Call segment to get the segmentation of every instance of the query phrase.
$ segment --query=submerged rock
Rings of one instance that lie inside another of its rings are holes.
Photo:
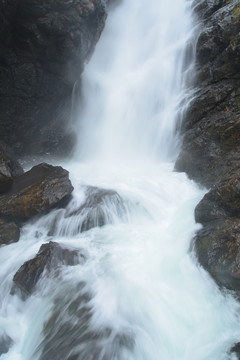
[[[12,222],[8,222],[7,220],[3,219],[0,218],[0,245],[13,243],[18,241],[20,237],[20,231],[19,227],[16,223]]]
[[[83,282],[74,287],[69,285],[62,289],[62,293],[55,298],[52,313],[44,325],[42,335],[43,341],[39,344],[38,349],[39,360],[48,360],[57,359],[61,353],[61,359],[82,360],[89,359],[98,360],[101,353],[101,359],[113,359],[120,360],[122,352],[132,352],[135,344],[134,337],[130,331],[125,328],[124,330],[111,328],[103,324],[99,327],[93,323],[93,299],[94,295],[88,290],[86,284]]]
[[[48,210],[55,206],[60,206],[62,202],[66,201],[70,196],[73,190],[73,188],[69,178],[68,172],[61,167],[57,166],[52,166],[44,163],[34,167],[29,171],[20,176],[14,180],[11,190],[7,194],[0,196],[0,214],[13,218],[21,220],[26,220],[33,216]]]
[[[43,273],[46,275],[57,270],[61,265],[68,265],[73,266],[84,262],[86,257],[77,250],[70,250],[63,247],[57,243],[49,241],[50,242],[41,246],[39,251],[37,255],[32,259],[24,263],[17,272],[14,276],[13,280],[17,287],[21,289],[25,294],[30,295],[34,290]]]
[[[13,342],[11,338],[7,335],[2,335],[4,336],[0,336],[0,357],[3,353],[4,354],[8,352]]]
[[[85,199],[81,206],[72,210],[71,203],[63,216],[62,212],[56,215],[48,234],[50,236],[58,234],[65,235],[75,235],[81,232],[87,231],[95,227],[101,227],[107,224],[111,224],[114,222],[114,218],[119,219],[123,219],[126,217],[127,207],[120,195],[114,190],[100,188],[92,186],[85,186]]]

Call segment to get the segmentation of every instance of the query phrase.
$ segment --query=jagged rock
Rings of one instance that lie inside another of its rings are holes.
[[[197,222],[204,224],[210,221],[223,218],[230,217],[240,217],[240,171],[238,168],[235,172],[228,174],[222,179],[220,183],[213,187],[204,197],[197,206],[195,210],[195,218]]]
[[[21,166],[15,158],[14,154],[11,150],[4,142],[0,141],[0,194],[7,192],[11,187],[14,178],[23,174],[23,170]]]
[[[101,227],[108,223],[111,223],[111,215],[104,205],[108,204],[114,206],[114,208],[119,214],[121,216],[123,208],[123,202],[121,198],[117,192],[113,190],[108,189],[104,189],[91,186],[87,186],[85,192],[86,200],[78,209],[73,211],[66,215],[66,217],[70,217],[79,215],[83,215],[80,232],[85,231],[97,226]]]
[[[219,285],[238,292],[240,288],[240,219],[236,218],[227,218],[229,219],[224,219],[212,221],[205,225],[197,234],[194,240],[197,256],[201,265],[206,269]]]
[[[105,0],[72,0],[68,1],[60,0],[0,0],[0,72],[1,76],[0,93],[0,138],[12,146],[17,153],[32,154],[44,154],[48,152],[52,154],[65,154],[72,149],[74,137],[72,133],[67,131],[72,115],[72,96],[74,84],[78,82],[85,63],[90,57],[102,31],[105,23],[106,13]]]
[[[55,206],[60,206],[61,202],[67,201],[69,199],[73,189],[68,172],[61,167],[57,166],[53,166],[43,163],[34,167],[29,171],[20,176],[14,180],[11,190],[7,194],[0,196],[0,214],[19,220],[24,220],[48,210]]]
[[[1,219],[0,217],[0,245],[13,243],[18,241],[20,237],[20,230],[18,226],[18,225],[13,222],[9,222],[4,219]]]
[[[21,289],[25,294],[30,295],[34,290],[42,274],[48,275],[51,271],[52,272],[56,271],[61,265],[69,265],[71,266],[85,262],[85,256],[77,250],[71,250],[64,248],[57,243],[50,241],[50,242],[41,246],[39,251],[37,255],[32,259],[24,263],[17,272],[14,276],[13,280],[17,287]]]
[[[70,203],[64,214],[60,210],[56,215],[53,221],[48,234],[49,236],[56,235],[69,235],[73,236],[78,234],[81,232],[89,230],[95,227],[101,227],[107,224],[112,224],[115,218],[120,219],[126,219],[127,206],[117,192],[113,190],[100,188],[92,186],[84,186],[83,188],[85,192],[85,199],[81,206],[73,209]]]
[[[13,342],[11,338],[8,335],[4,334],[4,335],[0,337],[0,357],[3,354],[7,353],[9,350]]]
[[[200,17],[204,16],[205,24],[197,42],[198,91],[187,113],[182,129],[184,135],[182,148],[175,166],[176,170],[186,172],[193,179],[208,187],[212,186],[217,182],[227,173],[240,166],[240,139],[239,135],[240,129],[240,23],[235,11],[239,6],[238,0],[222,1],[207,0],[200,3],[210,10],[210,18],[200,12]]]

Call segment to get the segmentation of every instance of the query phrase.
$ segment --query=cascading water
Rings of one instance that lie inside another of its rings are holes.
[[[176,122],[180,120],[190,94],[189,82],[193,75],[192,62],[186,59],[186,46],[193,42],[194,32],[190,8],[191,0],[172,0],[171,4],[161,0],[123,0],[109,15],[107,26],[91,61],[86,68],[83,80],[85,99],[79,123],[76,127],[79,134],[79,143],[73,160],[65,165],[69,170],[75,188],[73,201],[64,209],[55,210],[23,228],[20,242],[0,248],[0,260],[2,265],[1,280],[0,347],[7,343],[11,343],[9,351],[1,356],[2,360],[190,360],[218,360],[235,359],[227,352],[240,337],[239,318],[239,304],[228,294],[222,294],[206,273],[200,268],[189,250],[191,239],[198,227],[194,222],[193,209],[204,194],[183,174],[173,172],[173,163],[178,147],[178,137],[176,133]],[[43,275],[33,295],[24,300],[12,291],[12,280],[15,273],[24,262],[34,257],[42,244],[51,240],[71,249],[80,249],[86,261],[75,266],[63,266],[51,278]]]

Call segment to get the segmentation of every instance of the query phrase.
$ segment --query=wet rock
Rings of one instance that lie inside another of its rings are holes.
[[[118,330],[102,325],[98,328],[96,325],[92,326],[92,314],[93,316],[92,300],[93,296],[84,283],[81,283],[74,287],[68,286],[62,292],[55,300],[52,314],[45,323],[43,329],[43,341],[38,347],[39,353],[41,354],[39,360],[50,360],[58,358],[60,352],[63,359],[80,360],[89,359],[98,360],[101,353],[101,359],[120,359],[123,351],[124,353],[133,351],[135,343],[134,338],[130,331],[125,328],[125,333],[120,329]]]
[[[240,166],[240,141],[238,136],[240,129],[240,65],[239,61],[240,53],[240,22],[237,16],[238,0],[227,1],[209,1],[199,3],[210,9],[215,8],[210,17],[204,16],[205,24],[197,42],[198,90],[184,121],[182,129],[184,136],[182,149],[175,166],[177,170],[186,172],[193,179],[210,188],[227,173]]]
[[[98,187],[87,186],[85,192],[86,200],[78,209],[73,211],[66,215],[66,217],[70,217],[80,215],[82,216],[81,227],[80,232],[85,231],[97,226],[101,227],[108,223],[112,223],[111,214],[107,209],[106,205],[110,205],[112,211],[115,210],[121,215],[123,208],[123,202],[121,198],[117,192],[113,190],[97,188]]]
[[[14,154],[11,150],[4,142],[0,141],[0,194],[7,192],[11,188],[12,184],[14,178],[23,174],[23,170],[21,166],[15,158]]]
[[[20,230],[17,224],[13,222],[8,222],[7,220],[3,219],[0,218],[0,245],[13,243],[18,241],[20,237]]]
[[[194,240],[196,253],[200,263],[210,274],[212,276],[219,286],[223,286],[232,290],[239,291],[240,289],[240,219],[236,218],[228,218],[228,219],[212,221],[205,225],[203,229],[198,232]]]
[[[53,207],[60,206],[63,202],[68,200],[73,190],[73,188],[69,178],[68,172],[61,167],[57,166],[52,166],[44,163],[34,167],[29,171],[20,176],[14,180],[11,190],[7,194],[0,196],[0,213],[5,216],[20,220],[26,220],[33,216],[49,210]]]
[[[240,171],[238,168],[236,171],[226,175],[221,181],[221,182],[214,186],[204,197],[197,206],[195,210],[195,218],[197,222],[204,224],[210,221],[223,218],[232,217],[240,217]]]
[[[74,140],[74,135],[69,129],[69,123],[72,119],[72,95],[76,82],[80,83],[80,76],[83,70],[85,62],[89,59],[104,27],[106,16],[106,10],[105,1],[93,0],[73,0],[69,1],[57,0],[45,0],[41,1],[33,0],[0,0],[0,72],[1,76],[0,93],[0,139],[4,139],[7,143],[13,146],[16,152],[27,154],[31,153],[44,154],[48,152],[63,155],[71,151]]]
[[[24,263],[17,272],[14,276],[13,280],[15,284],[19,288],[26,294],[29,295],[34,291],[39,280],[43,274],[47,275],[51,272],[55,271],[62,265],[67,265],[71,266],[85,262],[85,255],[81,254],[78,250],[70,250],[63,247],[57,243],[49,241],[50,242],[41,246],[39,251],[37,255],[32,259]]]
[[[75,236],[81,232],[89,230],[95,227],[101,227],[107,224],[112,224],[115,219],[126,219],[127,213],[127,206],[117,192],[113,190],[100,188],[91,186],[84,186],[85,196],[85,200],[79,208],[72,209],[71,202],[63,215],[63,211],[59,211],[54,218],[48,234],[49,236],[58,235],[66,235]]]
[[[11,338],[7,335],[6,334],[2,336],[0,336],[0,357],[3,354],[7,353],[9,350],[13,342]]]
[[[240,359],[240,343],[235,344],[232,348],[231,347],[230,353],[234,353],[237,357],[238,360]]]

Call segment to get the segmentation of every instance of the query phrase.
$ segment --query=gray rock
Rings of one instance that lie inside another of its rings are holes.
[[[49,241],[50,242],[41,246],[39,251],[37,255],[32,259],[24,263],[17,272],[14,276],[13,280],[15,284],[19,288],[26,294],[28,295],[32,294],[35,289],[38,282],[43,274],[48,275],[52,272],[56,271],[61,265],[66,265],[71,266],[85,262],[85,255],[81,254],[78,250],[71,250],[64,248],[57,243]]]
[[[13,222],[8,222],[7,220],[3,219],[0,218],[0,245],[6,245],[18,241],[20,237],[20,230],[17,224]]]

